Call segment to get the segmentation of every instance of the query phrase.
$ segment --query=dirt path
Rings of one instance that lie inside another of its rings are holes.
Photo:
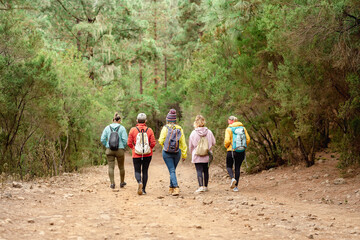
[[[181,163],[178,167],[178,178],[181,188],[181,195],[177,197],[167,195],[169,177],[167,169],[158,152],[154,157],[149,170],[148,194],[140,196],[136,194],[137,186],[133,174],[133,168],[130,156],[126,156],[126,187],[120,190],[117,183],[117,191],[110,190],[106,166],[88,168],[81,173],[74,173],[35,182],[23,183],[21,188],[16,188],[9,184],[2,186],[0,204],[0,239],[174,239],[338,239],[360,239],[360,179],[355,178],[340,185],[333,184],[337,174],[331,161],[327,162],[309,169],[297,168],[284,168],[255,175],[242,175],[240,192],[236,193],[229,190],[229,180],[222,169],[215,166],[211,167],[210,191],[202,194],[193,194],[197,187],[194,166],[189,163]],[[119,181],[117,168],[115,181]]]

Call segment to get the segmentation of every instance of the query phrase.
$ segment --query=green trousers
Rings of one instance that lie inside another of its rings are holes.
[[[111,184],[115,184],[114,178],[115,158],[116,158],[118,165],[120,173],[120,177],[121,181],[120,183],[123,183],[124,181],[125,174],[124,161],[125,156],[124,155],[124,149],[119,149],[116,151],[111,150],[108,148],[107,148],[105,153],[106,153],[108,164],[108,172]]]

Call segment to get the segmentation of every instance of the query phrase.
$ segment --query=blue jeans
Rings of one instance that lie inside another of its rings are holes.
[[[178,153],[168,153],[163,150],[162,152],[163,158],[168,169],[170,174],[170,186],[171,188],[178,187],[178,185],[176,175],[176,168],[180,160],[181,156],[181,151],[180,149]]]

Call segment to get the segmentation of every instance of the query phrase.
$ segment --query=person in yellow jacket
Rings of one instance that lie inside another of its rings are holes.
[[[246,129],[242,123],[238,121],[238,119],[234,116],[230,116],[228,119],[228,127],[225,131],[224,145],[227,150],[226,163],[226,167],[231,180],[230,188],[235,192],[239,191],[238,188],[238,184],[240,176],[240,168],[242,163],[245,158],[245,152],[246,148],[250,142],[250,137]],[[243,130],[242,134],[246,139],[241,147],[242,148],[234,146],[234,140],[233,138],[236,133]],[[235,164],[235,178],[234,176],[233,167]]]
[[[162,154],[164,161],[167,166],[170,175],[170,179],[169,194],[175,196],[179,195],[180,191],[176,175],[176,169],[181,157],[184,162],[187,156],[187,147],[183,130],[180,126],[176,124],[176,109],[171,109],[167,115],[166,119],[167,123],[162,129],[160,135],[159,140],[158,140],[160,144],[163,148]]]

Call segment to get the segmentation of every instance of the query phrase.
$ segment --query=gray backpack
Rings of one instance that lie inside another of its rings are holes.
[[[119,135],[118,131],[120,128],[120,126],[119,126],[114,129],[112,129],[110,125],[109,125],[111,132],[109,138],[109,146],[110,150],[115,151],[117,151],[119,146]]]
[[[181,130],[176,128],[175,126],[172,127],[166,126],[168,130],[168,131],[164,144],[164,151],[170,153],[177,153],[179,150],[179,142],[181,135]]]

